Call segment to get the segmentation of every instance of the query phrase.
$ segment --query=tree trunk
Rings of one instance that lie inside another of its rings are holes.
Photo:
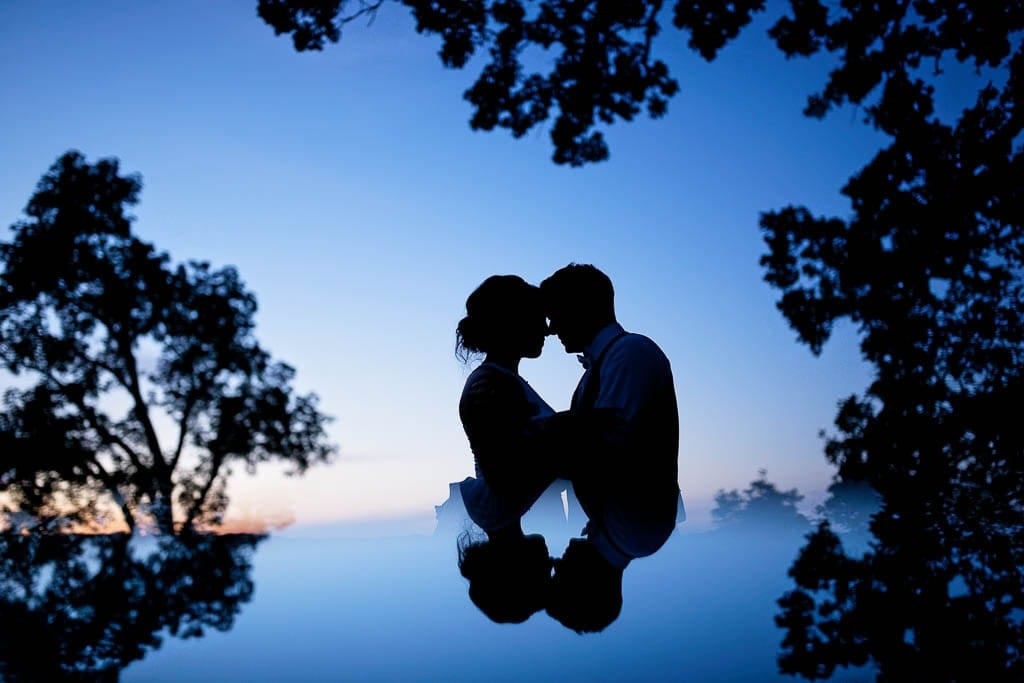
[[[129,534],[134,534],[137,525],[133,514],[121,496],[117,495],[117,501],[124,520],[128,528]]]
[[[210,491],[216,480],[220,469],[224,461],[224,457],[218,453],[212,453],[211,458],[210,473],[208,478],[204,485],[198,498],[194,500],[187,514],[184,526],[190,531],[195,520],[200,514],[208,496]]]
[[[169,480],[165,481],[158,481],[157,486],[157,490],[153,498],[151,509],[158,531],[162,535],[173,535],[175,532],[173,520],[173,511],[172,498],[173,484]]]

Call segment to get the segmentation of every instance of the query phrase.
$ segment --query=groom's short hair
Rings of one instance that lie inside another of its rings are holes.
[[[582,309],[595,314],[614,316],[614,289],[610,278],[603,272],[591,264],[582,264],[570,263],[547,278],[540,284],[541,292],[546,301],[564,305],[567,304],[578,310]]]
[[[561,560],[556,561],[546,606],[547,614],[566,627],[580,633],[596,633],[602,631],[620,616],[622,605],[622,570],[613,570],[601,556],[591,542],[580,538],[573,538],[570,542]]]

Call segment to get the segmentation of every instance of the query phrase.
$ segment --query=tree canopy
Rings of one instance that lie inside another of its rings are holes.
[[[0,243],[0,362],[15,381],[4,394],[0,422],[0,477],[7,517],[64,528],[73,523],[104,526],[118,510],[130,529],[145,521],[163,532],[219,523],[227,503],[226,481],[234,466],[253,471],[261,462],[283,461],[294,474],[331,459],[333,451],[324,431],[328,418],[319,411],[316,395],[298,395],[291,386],[295,370],[271,357],[254,339],[255,300],[232,267],[216,268],[201,260],[172,265],[169,256],[133,234],[130,208],[137,203],[142,181],[137,175],[121,175],[116,158],[90,163],[78,152],[67,152],[42,177],[9,241]]]
[[[809,96],[806,113],[820,117],[837,105],[866,103],[881,86],[883,95],[867,114],[878,126],[891,106],[919,86],[916,74],[940,68],[943,58],[985,67],[1002,67],[1019,47],[1019,33],[1024,27],[1024,8],[1017,2],[966,3],[956,0],[900,0],[883,4],[797,0],[769,5],[763,0],[738,0],[726,3],[713,0],[620,0],[612,3],[595,0],[463,0],[455,3],[426,0],[392,0],[410,10],[419,33],[440,37],[439,59],[448,68],[465,68],[479,52],[484,54],[478,76],[463,97],[472,105],[471,128],[480,130],[507,129],[517,138],[553,117],[550,131],[556,163],[578,165],[607,159],[610,153],[602,131],[617,121],[630,121],[643,112],[657,118],[680,89],[667,64],[655,56],[656,43],[673,38],[661,35],[664,27],[680,31],[689,48],[710,62],[762,12],[771,15],[770,38],[789,57],[831,53],[838,62],[822,90]],[[358,19],[370,19],[386,4],[385,0],[258,0],[258,15],[278,34],[289,34],[297,51],[321,50],[341,39],[344,26]]]

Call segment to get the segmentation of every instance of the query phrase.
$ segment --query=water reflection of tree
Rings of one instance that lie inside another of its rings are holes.
[[[990,491],[961,485],[947,488],[949,501],[934,501],[909,488],[907,499],[886,499],[871,523],[873,538],[869,552],[854,555],[826,522],[812,535],[789,571],[797,586],[778,601],[783,610],[776,620],[786,631],[780,663],[783,670],[810,678],[828,678],[837,667],[858,666],[872,661],[880,667],[880,680],[1024,681],[1024,601],[1022,523],[1005,515],[1005,504]]]
[[[0,678],[5,681],[117,680],[121,669],[161,646],[164,636],[201,637],[206,629],[229,630],[242,605],[251,599],[254,587],[251,576],[253,554],[263,535],[193,535],[139,538],[126,535],[7,535],[0,536]]]

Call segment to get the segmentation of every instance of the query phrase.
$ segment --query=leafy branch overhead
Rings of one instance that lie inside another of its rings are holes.
[[[630,121],[645,110],[652,118],[661,116],[680,87],[664,62],[654,56],[655,43],[665,24],[684,33],[688,47],[710,62],[760,14],[768,10],[765,0],[680,0],[672,4],[657,0],[532,0],[466,0],[458,2],[427,0],[392,0],[410,9],[420,33],[441,37],[440,59],[447,68],[465,68],[478,52],[484,55],[478,77],[463,96],[473,106],[470,127],[482,130],[507,129],[517,138],[552,116],[551,136],[556,163],[576,166],[607,159],[610,153],[602,131],[617,120]],[[879,4],[789,0],[787,10],[771,17],[770,37],[786,56],[808,56],[821,52],[833,53],[839,61],[822,90],[809,96],[806,113],[822,117],[830,108],[847,103],[861,104],[893,78],[904,78],[920,69],[940,69],[944,56],[980,67],[996,67],[1005,62],[1016,44],[1010,36],[1022,27],[1024,12],[1019,2],[964,3],[952,0],[903,0]],[[278,34],[291,34],[296,51],[319,50],[341,39],[343,26],[357,19],[373,19],[385,0],[258,0],[258,14]],[[888,109],[900,93],[883,94],[869,115],[874,120]]]
[[[441,36],[440,61],[449,68],[464,68],[478,51],[487,53],[487,60],[474,84],[463,95],[473,108],[470,127],[487,131],[503,127],[519,138],[552,115],[556,116],[551,130],[555,162],[578,165],[607,158],[609,150],[599,127],[619,119],[631,120],[643,110],[656,117],[665,113],[668,99],[678,91],[678,83],[670,77],[665,63],[652,56],[652,42],[658,33],[661,2],[492,2],[476,1],[452,3],[399,0],[413,12],[417,32]],[[296,50],[317,50],[340,39],[342,26],[368,7],[366,3],[277,0],[259,0],[259,15],[279,33],[291,33]],[[548,72],[527,69],[523,57],[529,48],[539,48],[555,56]],[[371,4],[374,12],[382,3]]]
[[[219,521],[226,505],[226,478],[235,465],[251,471],[266,461],[284,461],[295,474],[330,458],[333,451],[323,430],[328,418],[318,411],[316,395],[298,395],[292,390],[293,368],[272,359],[253,337],[256,301],[232,267],[216,269],[201,261],[172,265],[169,256],[133,235],[130,208],[137,203],[142,181],[137,175],[120,175],[117,160],[107,158],[90,165],[77,151],[63,155],[42,178],[9,242],[0,244],[0,360],[7,371],[26,378],[21,388],[6,391],[0,416],[0,480],[19,511],[50,519],[66,519],[72,510],[82,522],[96,523],[113,502],[130,528],[147,518],[165,532]]]

